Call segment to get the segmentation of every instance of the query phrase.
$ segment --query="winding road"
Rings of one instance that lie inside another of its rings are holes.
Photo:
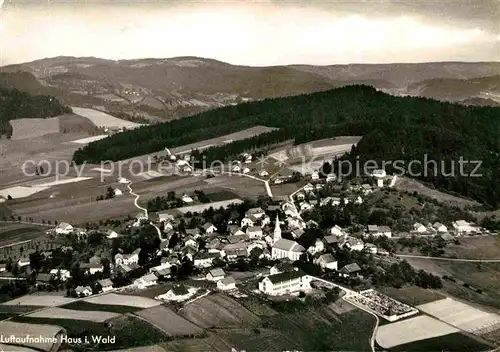
[[[132,182],[130,181],[127,185],[128,190],[129,188],[129,193],[135,197],[134,202],[135,207],[140,210],[144,212],[146,218],[149,219],[148,210],[145,208],[141,207],[138,203],[138,202],[140,196],[133,191],[131,186]],[[162,235],[161,231],[154,223],[150,221],[149,223],[155,228],[161,241],[169,240],[167,238],[163,238]]]

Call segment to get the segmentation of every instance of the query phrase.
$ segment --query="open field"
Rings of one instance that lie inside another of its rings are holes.
[[[409,305],[414,306],[433,302],[447,297],[435,291],[426,289],[416,286],[405,286],[399,289],[392,287],[384,287],[377,289],[381,292],[392,298]]]
[[[115,318],[108,321],[112,327],[107,327],[102,323],[87,321],[79,321],[76,323],[74,319],[42,318],[37,318],[21,316],[13,318],[15,321],[36,324],[48,324],[60,326],[66,330],[69,337],[83,339],[87,338],[90,342],[89,344],[76,344],[71,346],[71,351],[95,351],[116,350],[141,346],[154,345],[166,340],[168,338],[165,334],[142,319],[128,315]],[[92,336],[115,336],[116,342],[111,344],[92,342]],[[39,334],[36,330],[32,335]]]
[[[123,306],[125,305],[96,304],[81,300],[79,300],[68,304],[61,307],[62,308],[68,309],[76,311],[100,311],[116,313],[124,314],[128,313],[132,313],[142,309],[141,307]],[[1,305],[0,308],[1,311]]]
[[[173,312],[171,309],[163,305],[161,305],[156,307],[145,309],[138,312],[136,314],[144,319],[154,326],[160,328],[166,335],[174,337],[187,336],[194,336],[203,334],[204,330],[197,326]]]
[[[103,139],[108,137],[108,135],[96,135],[98,136],[93,136],[85,138],[83,138],[71,141],[71,143],[82,144],[86,144]]]
[[[92,297],[85,299],[86,303],[109,305],[128,306],[132,307],[143,308],[149,308],[157,306],[161,304],[161,302],[151,299],[144,297],[129,295],[123,295],[112,293],[107,293],[109,294],[101,295],[96,297]]]
[[[9,188],[0,190],[0,197],[6,199],[8,199],[9,196],[15,199],[28,197],[36,193],[46,190],[50,188],[49,186],[32,186],[28,187],[24,186],[15,186]]]
[[[445,335],[421,340],[395,346],[389,349],[390,352],[420,352],[424,351],[429,352],[441,352],[444,350],[448,352],[482,352],[492,350],[493,348],[461,333],[452,333]]]
[[[3,223],[4,226],[0,226],[0,247],[14,243],[21,242],[33,239],[44,235],[44,231],[47,229],[34,225],[23,224],[9,223]]]
[[[28,314],[27,317],[40,318],[49,318],[56,317],[59,319],[69,319],[90,321],[97,322],[103,322],[107,320],[111,319],[120,315],[120,314],[102,311],[90,311],[74,310],[56,307],[34,312],[36,313]]]
[[[222,294],[214,294],[199,299],[189,304],[182,309],[181,314],[195,324],[204,328],[211,328],[216,327],[220,328],[235,327],[239,327],[247,325],[253,325],[261,321],[258,317],[234,300]]]
[[[132,129],[142,126],[140,124],[116,118],[106,113],[92,109],[75,107],[72,107],[73,112],[78,115],[85,117],[92,121],[96,126],[101,127],[112,127]]]
[[[492,313],[485,312],[471,306],[449,298],[447,298],[430,303],[419,305],[417,308],[426,313],[460,329],[473,333],[480,334],[500,328],[500,315]]]
[[[384,348],[391,348],[395,346],[406,344],[412,342],[459,332],[460,331],[456,328],[431,317],[422,315],[397,322],[380,326],[377,332],[376,340],[379,345]]]
[[[60,128],[59,121],[58,117],[53,117],[44,119],[40,118],[16,119],[9,122],[13,129],[11,140],[26,139],[60,132]]]
[[[296,345],[284,334],[278,331],[270,329],[259,329],[255,330],[249,329],[221,329],[216,332],[217,335],[224,339],[229,345],[234,346],[237,350],[252,351],[256,352],[265,351],[294,351]]]
[[[8,321],[0,322],[0,332],[2,333],[2,337],[14,336],[20,338],[24,338],[29,335],[34,337],[37,336],[42,336],[47,339],[37,342],[36,341],[23,343],[24,347],[32,348],[40,351],[57,351],[59,347],[60,343],[49,342],[47,338],[54,338],[63,331],[60,326],[46,325],[41,325],[25,324]],[[10,348],[4,351],[17,351],[14,349],[10,349]]]
[[[185,214],[189,212],[193,213],[195,212],[200,213],[210,208],[211,207],[214,209],[225,208],[230,205],[233,204],[239,204],[244,202],[240,199],[229,199],[231,200],[226,200],[208,203],[199,204],[195,205],[178,208],[176,210],[184,214]]]
[[[219,175],[215,177],[204,180],[204,182],[212,187],[214,187],[226,189],[237,194],[243,198],[255,198],[259,196],[268,196],[263,182],[237,174],[233,175]]]
[[[495,236],[472,236],[474,237],[463,236],[459,238],[459,245],[455,244],[448,244],[445,249],[445,256],[450,257],[455,257],[465,259],[500,259],[500,236],[493,235]]]
[[[405,258],[415,268],[425,270],[439,276],[445,275],[453,278],[456,282],[443,279],[444,291],[455,297],[484,306],[500,309],[500,263],[484,263],[462,262],[452,262],[418,258]],[[462,283],[466,283],[474,288],[464,287]],[[475,289],[481,290],[481,293],[476,292]]]
[[[77,299],[67,297],[52,295],[27,295],[2,303],[2,305],[6,305],[37,306],[46,307],[65,304],[75,301]]]

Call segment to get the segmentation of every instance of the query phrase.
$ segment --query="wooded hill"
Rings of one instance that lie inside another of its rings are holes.
[[[367,86],[357,85],[310,94],[284,98],[271,99],[221,108],[159,125],[148,126],[118,134],[90,144],[75,152],[74,161],[79,164],[85,161],[95,163],[105,160],[120,160],[224,135],[258,125],[281,128],[275,131],[224,146],[209,149],[203,153],[210,157],[227,157],[254,148],[261,147],[285,140],[292,139],[299,143],[342,135],[364,135],[363,139],[348,157],[353,158],[359,154],[362,159],[385,160],[422,160],[425,154],[428,160],[436,160],[440,169],[441,160],[448,169],[454,160],[457,174],[460,155],[465,160],[481,160],[482,164],[477,173],[482,173],[483,177],[447,176],[430,174],[416,177],[446,190],[456,192],[496,207],[500,206],[500,184],[496,181],[500,175],[500,107],[473,107],[441,102],[425,98],[390,96]],[[471,164],[464,166],[464,173],[470,173],[475,166]]]
[[[45,118],[57,116],[66,113],[71,112],[71,109],[60,104],[58,100],[53,97],[44,95],[31,95],[25,92],[20,91],[16,89],[6,89],[0,88],[0,136],[6,134],[9,139],[12,134],[12,127],[9,122],[10,120],[26,118]]]

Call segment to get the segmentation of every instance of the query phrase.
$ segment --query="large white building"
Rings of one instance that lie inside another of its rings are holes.
[[[263,279],[259,284],[259,290],[264,293],[270,295],[275,296],[294,293],[301,291],[307,292],[311,289],[310,282],[310,277],[301,270],[295,270],[268,276]]]
[[[452,223],[452,224],[455,230],[459,233],[469,233],[478,232],[479,228],[475,224],[468,222],[464,220],[459,220]]]
[[[74,229],[72,225],[68,223],[64,222],[61,222],[60,224],[56,226],[55,230],[56,234],[70,234]]]

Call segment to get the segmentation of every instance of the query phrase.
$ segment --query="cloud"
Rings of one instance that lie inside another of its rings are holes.
[[[164,7],[89,6],[77,9],[73,7],[37,8],[13,8],[2,15],[0,49],[2,53],[2,64],[29,61],[44,57],[63,55],[80,56],[92,56],[115,59],[126,59],[151,57],[198,56],[214,58],[236,64],[261,65],[303,63],[320,64],[378,62],[409,62],[455,60],[472,61],[487,60],[498,60],[499,39],[497,33],[493,34],[480,27],[472,28],[452,24],[432,23],[425,18],[415,15],[378,15],[328,10],[314,7],[280,6],[261,3],[248,3],[237,5],[232,2],[223,2],[216,6],[209,2],[205,4],[192,3],[188,6]]]

